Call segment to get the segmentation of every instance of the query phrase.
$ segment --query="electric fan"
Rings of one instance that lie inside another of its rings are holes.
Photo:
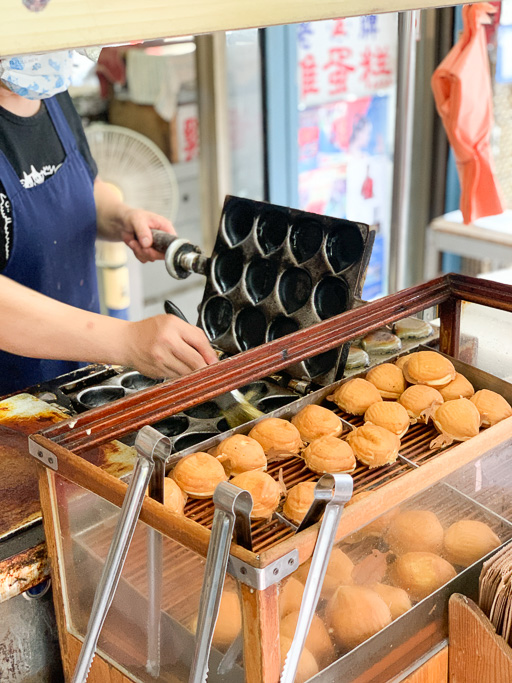
[[[179,197],[177,181],[172,165],[159,148],[148,138],[130,129],[109,124],[95,123],[86,128],[86,135],[92,155],[96,162],[101,179],[117,187],[121,193],[124,201],[131,206],[145,209],[164,216],[173,222],[177,213]]]
[[[100,178],[118,191],[120,196],[128,205],[157,213],[173,221],[177,213],[179,197],[177,181],[171,164],[159,148],[148,138],[127,128],[108,124],[96,123],[86,128],[86,135],[92,155],[97,164]],[[123,319],[129,319],[130,289],[126,247],[123,243],[98,240],[96,251],[96,260],[100,275],[99,279],[102,308],[108,315]]]

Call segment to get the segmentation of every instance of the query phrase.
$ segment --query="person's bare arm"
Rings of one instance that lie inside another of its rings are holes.
[[[113,241],[124,241],[142,263],[163,259],[164,255],[151,248],[152,240],[152,228],[175,234],[174,226],[167,218],[145,210],[131,207],[123,202],[120,194],[108,183],[96,178],[94,185],[94,197],[96,206],[97,226],[98,237]]]
[[[29,357],[115,364],[133,367],[148,376],[169,378],[188,373],[218,360],[203,331],[175,317],[163,314],[137,322],[129,322],[85,311],[53,300],[0,275],[0,349],[11,353]]]

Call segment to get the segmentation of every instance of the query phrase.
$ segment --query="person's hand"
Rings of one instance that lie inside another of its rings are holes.
[[[137,322],[128,323],[126,335],[127,357],[125,364],[135,368],[144,375],[155,378],[173,378],[187,374],[217,361],[217,355],[210,345],[206,336],[201,329],[186,322],[173,315],[162,314]]]
[[[164,255],[151,247],[153,239],[151,230],[155,229],[167,232],[175,235],[176,233],[171,221],[162,216],[145,210],[128,207],[123,206],[120,217],[121,225],[121,238],[134,253],[138,260],[143,263],[163,259]]]

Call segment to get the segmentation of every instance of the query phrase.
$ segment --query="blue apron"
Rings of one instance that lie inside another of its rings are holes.
[[[100,312],[95,263],[96,213],[93,192],[93,179],[89,168],[78,149],[76,140],[55,97],[45,100],[48,112],[65,152],[65,159],[56,173],[41,184],[30,188],[23,187],[18,176],[4,154],[0,151],[0,177],[11,205],[13,224],[13,242],[7,265],[2,274],[30,288],[57,300],[88,311]],[[76,369],[81,365],[76,362],[27,358],[0,351],[0,395],[17,391]],[[46,322],[52,326],[52,319]]]

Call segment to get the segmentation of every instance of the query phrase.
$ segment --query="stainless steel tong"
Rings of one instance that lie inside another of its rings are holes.
[[[164,462],[170,452],[170,440],[152,427],[146,426],[141,429],[136,439],[137,460],[133,472],[121,509],[117,524],[94,599],[85,637],[71,683],[85,683],[88,677],[101,631],[115,594],[141,509],[147,487],[156,463]],[[163,496],[163,480],[161,484]]]
[[[281,677],[281,683],[293,683],[299,662],[319,598],[336,533],[344,505],[352,497],[353,483],[352,477],[347,474],[324,474],[318,482],[315,488],[315,500],[309,512],[317,514],[322,503],[326,503],[325,509],[303,595],[297,625],[290,649],[286,658]]]
[[[221,482],[216,488],[213,498],[215,509],[210,540],[206,562],[197,623],[195,653],[188,683],[205,683],[208,675],[208,664],[214,630],[217,619],[229,556],[229,552],[237,518],[242,522],[238,537],[250,541],[250,531],[247,527],[253,505],[250,493],[226,482]]]

